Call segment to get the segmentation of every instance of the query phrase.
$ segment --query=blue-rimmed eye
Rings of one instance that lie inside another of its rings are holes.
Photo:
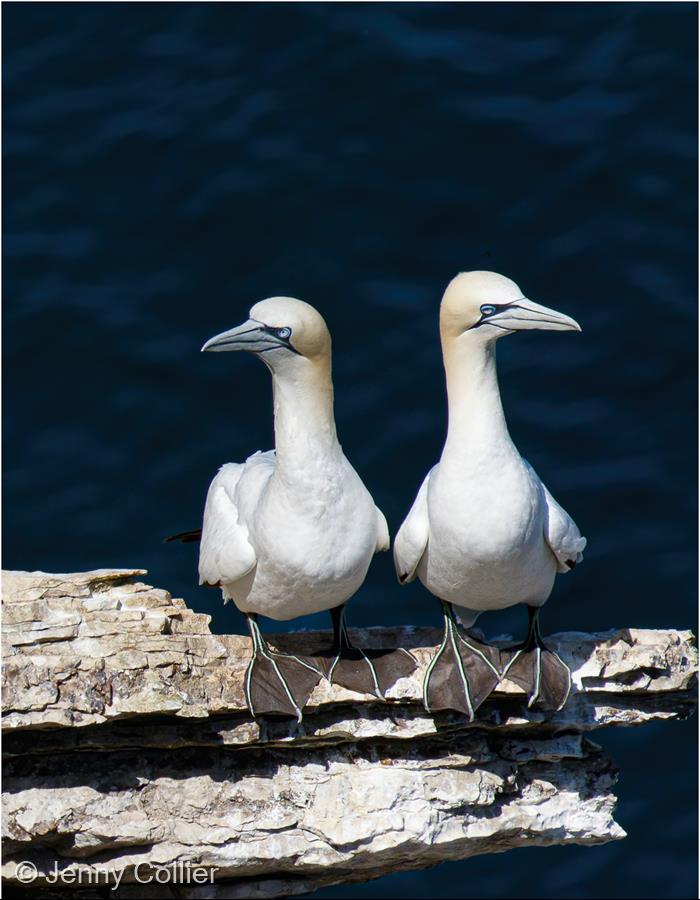
[[[287,327],[284,327],[276,329],[275,333],[279,338],[284,339],[288,339],[291,335],[291,329]]]
[[[480,307],[481,314],[485,316],[489,316],[495,313],[497,308],[495,305],[485,304]]]

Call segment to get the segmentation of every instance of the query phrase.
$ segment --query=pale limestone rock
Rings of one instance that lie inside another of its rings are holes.
[[[387,703],[320,682],[302,724],[282,719],[256,722],[246,713],[241,683],[250,652],[245,636],[211,636],[208,617],[188,610],[184,602],[138,581],[144,570],[103,570],[78,574],[3,573],[3,601],[4,877],[17,886],[16,865],[22,859],[36,864],[42,885],[57,863],[67,877],[81,877],[86,897],[100,895],[93,885],[120,882],[120,897],[171,897],[170,887],[133,883],[144,866],[200,864],[215,869],[216,885],[178,887],[187,898],[276,897],[307,892],[327,884],[367,880],[393,871],[522,846],[561,843],[594,844],[625,836],[613,819],[615,767],[583,733],[608,725],[628,725],[687,716],[693,711],[697,655],[691,632],[622,629],[596,635],[573,633],[554,636],[552,642],[574,671],[574,691],[565,709],[554,715],[527,709],[522,690],[506,681],[470,725],[460,714],[426,715],[420,704],[421,675],[439,636],[434,628],[368,629],[360,638],[367,647],[397,643],[411,650],[419,664],[418,672],[396,684]],[[272,641],[292,651],[328,645],[328,633],[294,634]]]

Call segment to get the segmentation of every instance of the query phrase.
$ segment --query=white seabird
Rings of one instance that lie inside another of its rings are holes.
[[[442,644],[427,670],[423,690],[426,709],[456,708],[471,716],[505,674],[529,692],[529,706],[538,701],[547,708],[562,708],[570,691],[570,671],[557,655],[543,644],[538,625],[539,610],[549,597],[557,572],[566,573],[580,561],[586,543],[575,523],[551,495],[528,462],[521,457],[508,432],[501,403],[496,370],[496,340],[520,330],[582,330],[574,319],[528,300],[513,281],[496,273],[476,271],[459,274],[447,287],[440,307],[440,332],[448,396],[449,425],[441,458],[424,479],[415,501],[394,542],[395,565],[401,584],[417,578],[442,602],[445,629]],[[527,640],[507,654],[507,664],[501,673],[499,651],[459,633],[452,605],[458,605],[462,622],[469,627],[483,611],[500,609],[520,603],[528,605],[530,620]]]
[[[374,553],[390,548],[387,521],[342,450],[336,434],[331,375],[331,338],[323,317],[310,305],[295,298],[273,297],[253,305],[247,321],[206,341],[201,351],[249,351],[264,361],[273,376],[275,450],[255,453],[243,463],[225,463],[211,483],[205,505],[199,560],[200,584],[221,587],[225,603],[230,599],[246,615],[253,642],[253,656],[246,675],[245,694],[251,713],[295,714],[301,720],[301,711],[322,674],[351,689],[381,694],[395,679],[416,667],[408,653],[383,653],[355,650],[350,643],[344,621],[344,605],[363,583]],[[294,656],[270,650],[257,623],[258,614],[282,621],[326,610],[332,611],[335,644],[327,664],[319,657]],[[174,536],[186,541],[198,539],[198,531]]]

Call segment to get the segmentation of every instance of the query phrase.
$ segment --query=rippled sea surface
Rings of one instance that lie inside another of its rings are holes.
[[[446,282],[459,270],[487,267],[515,278],[530,298],[575,316],[583,334],[530,333],[508,337],[498,346],[502,393],[513,438],[590,540],[584,566],[559,582],[542,618],[546,631],[624,626],[696,627],[696,6],[688,3],[404,4],[21,4],[4,4],[4,566],[68,572],[104,566],[144,566],[149,580],[213,615],[215,631],[242,630],[242,620],[213,593],[196,587],[196,548],[161,544],[164,535],[198,525],[207,484],[220,464],[272,446],[269,375],[256,360],[240,355],[198,354],[204,339],[245,319],[253,301],[278,293],[300,296],[319,307],[333,331],[337,421],[341,441],[395,531],[444,441],[445,401],[437,331],[437,307]],[[319,893],[325,897],[695,897],[695,722],[602,733],[598,738],[621,765],[619,818],[628,840],[602,847],[521,850]],[[418,583],[399,590],[388,554],[382,556],[351,605],[352,624],[437,623],[436,605]],[[518,608],[479,620],[488,635],[523,627],[524,611]]]

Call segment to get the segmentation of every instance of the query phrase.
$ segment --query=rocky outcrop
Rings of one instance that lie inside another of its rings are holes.
[[[604,842],[625,836],[613,819],[615,768],[586,733],[601,727],[686,717],[693,710],[697,655],[690,632],[625,629],[598,634],[568,633],[550,639],[574,673],[574,691],[565,709],[555,714],[527,709],[522,689],[505,681],[470,725],[460,714],[426,715],[420,703],[422,672],[439,638],[436,630],[417,628],[369,629],[357,637],[367,646],[398,644],[412,651],[419,665],[415,673],[397,682],[386,703],[320,682],[301,723],[284,719],[252,720],[246,711],[241,684],[251,648],[247,637],[210,634],[208,617],[189,610],[184,602],[138,581],[142,570],[102,570],[68,575],[10,572],[3,575],[4,878],[20,891],[25,860],[34,892],[100,895],[100,886],[119,884],[119,896],[172,896],[169,886],[151,880],[176,878],[180,897],[269,897],[303,893],[327,884],[365,880],[393,871],[527,845]],[[271,639],[282,650],[322,649],[329,641],[328,633],[296,634]],[[201,866],[215,884],[193,883],[193,866]]]

